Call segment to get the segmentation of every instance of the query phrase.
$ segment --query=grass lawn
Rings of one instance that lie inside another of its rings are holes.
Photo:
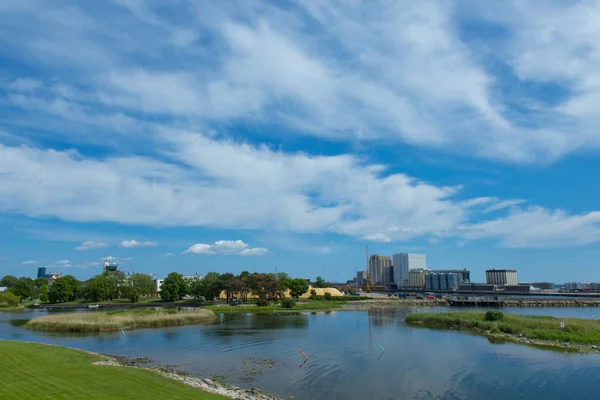
[[[277,310],[278,311],[294,312],[295,311],[310,311],[314,310],[317,311],[321,310],[324,311],[333,310],[339,308],[347,302],[343,301],[310,300],[305,304],[298,304],[292,308],[285,308],[278,304],[266,306],[243,305],[233,306],[208,306],[204,308],[212,310],[216,313],[231,314],[241,314],[245,313],[264,314],[270,314]]]
[[[547,316],[527,316],[504,314],[504,321],[485,321],[485,312],[452,312],[448,313],[422,313],[408,314],[405,319],[408,325],[420,325],[433,328],[451,329],[464,329],[483,334],[498,334],[521,335],[526,338],[532,339],[565,342],[576,344],[583,344],[600,345],[600,322],[596,320],[569,318],[559,318]],[[560,321],[564,321],[564,329],[560,328]]]
[[[80,351],[59,347],[37,344],[0,340],[0,398],[5,400],[72,399],[152,399],[163,400],[190,399],[219,400],[227,398],[192,388],[160,376],[154,372],[135,368],[93,365],[93,361],[99,361],[101,357]]]
[[[211,310],[203,309],[195,309],[191,311],[180,311],[173,309],[162,309],[158,310],[145,308],[147,309],[126,310],[105,312],[74,313],[49,315],[35,318],[27,322],[23,327],[35,330],[62,332],[78,332],[76,333],[118,331],[122,329],[128,329],[149,328],[214,322],[217,318]]]

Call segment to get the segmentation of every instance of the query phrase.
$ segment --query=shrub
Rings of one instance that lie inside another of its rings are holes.
[[[268,301],[261,299],[260,299],[256,301],[256,305],[259,306],[267,306],[269,305]]]
[[[315,289],[311,289],[310,292],[311,296],[315,296],[317,295],[317,291]]]
[[[292,308],[297,304],[291,299],[282,299],[280,303],[283,308]]]
[[[7,307],[15,307],[19,305],[21,298],[17,296],[10,292],[4,292],[0,293],[0,307],[6,306]]]
[[[325,300],[330,301],[332,300],[332,296],[331,293],[327,292],[326,292],[323,297],[324,297]]]
[[[484,318],[485,321],[504,321],[504,315],[502,312],[498,311],[487,311]]]

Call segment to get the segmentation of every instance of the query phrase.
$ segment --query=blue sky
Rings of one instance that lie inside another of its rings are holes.
[[[364,245],[373,253],[424,252],[431,268],[471,268],[474,278],[483,281],[485,268],[517,268],[522,281],[598,280],[600,245],[599,133],[600,119],[600,3],[593,1],[406,1],[265,1],[223,2],[115,0],[82,2],[13,0],[0,4],[0,274],[34,275],[37,265],[85,279],[99,272],[102,259],[112,257],[126,270],[164,275],[170,272],[285,271],[293,275],[344,281],[364,266]]]

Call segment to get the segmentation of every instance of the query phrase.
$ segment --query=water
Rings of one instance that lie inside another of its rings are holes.
[[[258,387],[268,393],[299,399],[353,399],[357,398],[394,399],[529,399],[597,398],[596,378],[600,373],[600,356],[546,351],[514,344],[491,344],[487,339],[463,332],[430,330],[405,326],[404,317],[409,309],[372,312],[344,312],[280,316],[270,315],[239,315],[222,317],[219,323],[207,326],[191,326],[130,331],[89,336],[79,336],[32,332],[14,325],[11,321],[27,319],[44,314],[44,311],[0,314],[0,339],[26,340],[70,346],[101,353],[137,357],[147,357],[201,377],[222,376],[225,382],[244,387]],[[548,309],[505,309],[506,312],[552,315],[564,317],[596,318],[597,309],[590,308]],[[298,349],[303,350],[310,358],[306,364]],[[261,359],[274,360],[273,367]],[[377,341],[386,349],[382,355]]]

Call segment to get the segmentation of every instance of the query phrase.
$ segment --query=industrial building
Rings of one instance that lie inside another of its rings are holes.
[[[426,254],[398,253],[392,255],[393,275],[393,280],[398,287],[411,286],[409,272],[412,270],[424,270],[427,268],[426,263]]]
[[[486,270],[486,284],[505,285],[509,285],[518,286],[517,270],[498,270],[492,269],[490,270]]]
[[[461,270],[428,270],[425,275],[425,288],[431,290],[443,290],[454,291],[458,290],[459,285],[465,282],[470,282],[470,271],[466,269]]]
[[[409,270],[409,282],[408,286],[413,287],[425,287],[425,284],[426,270],[421,268],[417,268],[419,269],[415,269]]]
[[[386,256],[382,256],[374,254],[370,256],[369,263],[369,278],[371,286],[384,286],[388,287],[393,280],[392,262],[390,257]]]
[[[600,291],[600,282],[566,282],[564,285],[564,290],[571,291]]]
[[[48,273],[47,272],[47,268],[45,267],[38,267],[37,279],[38,278],[43,278],[47,280],[49,284],[50,283],[54,282],[54,281],[62,276],[61,274],[56,272]]]
[[[498,286],[494,284],[472,283],[464,283],[459,285],[458,290],[459,291],[483,292],[486,292],[497,291],[498,287]]]

